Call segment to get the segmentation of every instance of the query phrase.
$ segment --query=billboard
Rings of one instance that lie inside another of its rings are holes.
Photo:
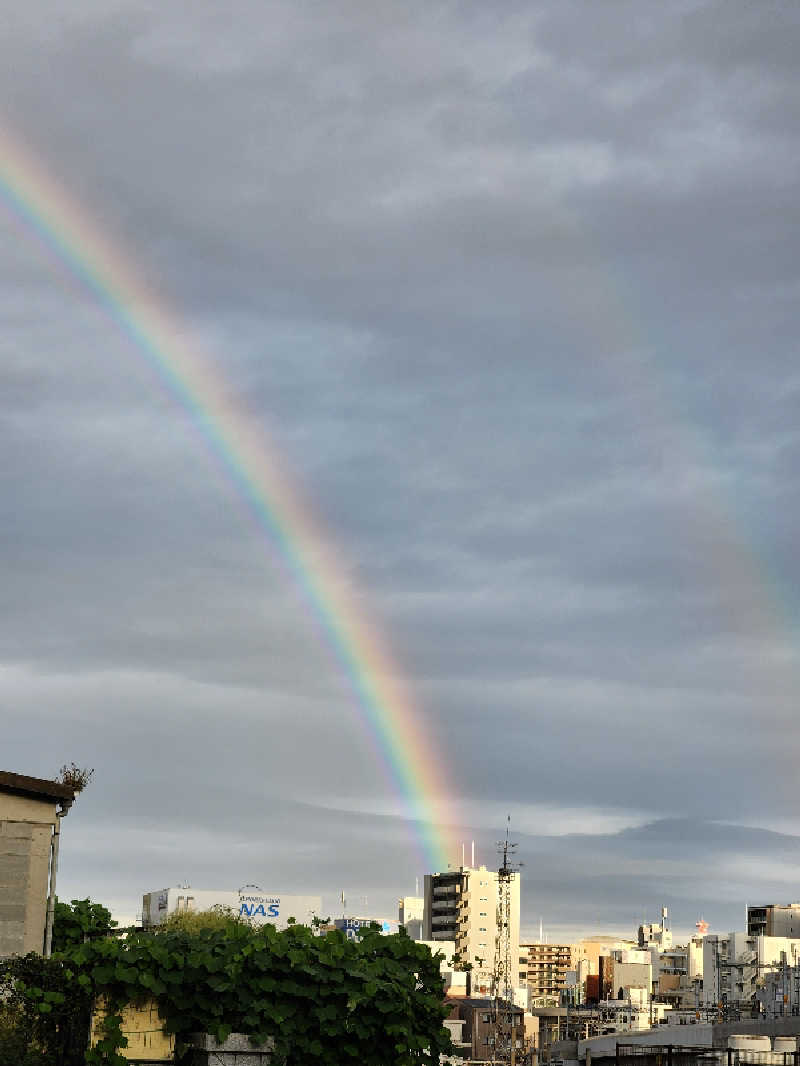
[[[377,924],[380,928],[381,933],[385,935],[398,932],[399,923],[395,920],[376,918],[340,918],[334,920],[333,924],[337,930],[341,931],[349,939],[357,939],[362,928],[368,929],[371,924]]]
[[[204,912],[219,907],[229,911],[256,924],[272,923],[279,928],[286,928],[289,918],[294,918],[297,924],[309,925],[313,918],[320,915],[322,903],[320,896],[300,896],[266,891],[257,886],[249,885],[234,891],[194,889],[187,886],[180,886],[145,894],[143,912],[147,917],[146,925],[158,925],[173,913],[190,912]]]

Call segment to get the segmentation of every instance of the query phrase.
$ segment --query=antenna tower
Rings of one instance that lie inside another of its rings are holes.
[[[512,885],[522,865],[516,858],[517,843],[510,841],[510,814],[507,818],[506,838],[496,844],[501,861],[498,871],[498,894],[494,964],[494,1038],[493,1061],[516,1064],[516,1037],[513,1018],[513,996],[518,949],[518,945],[512,944]]]

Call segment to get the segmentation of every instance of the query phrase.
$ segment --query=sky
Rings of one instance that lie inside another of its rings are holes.
[[[688,932],[702,915],[716,932],[742,928],[745,903],[800,898],[798,807],[800,420],[798,225],[800,7],[772,2],[443,3],[88,0],[20,5],[0,0],[0,145],[22,144],[161,301],[265,439],[341,564],[341,575],[411,695],[421,750],[447,791],[449,862],[461,863],[460,840],[490,866],[509,814],[522,862],[523,931],[558,938],[635,928],[668,904],[675,929]],[[418,832],[380,763],[348,677],[276,543],[259,525],[192,419],[108,312],[0,198],[0,705],[3,769],[47,777],[72,760],[96,773],[64,824],[59,895],[99,899],[127,919],[141,909],[141,893],[176,884],[319,894],[330,913],[344,891],[350,911],[390,916],[426,871]]]

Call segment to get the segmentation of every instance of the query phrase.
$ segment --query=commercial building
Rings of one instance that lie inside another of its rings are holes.
[[[519,983],[528,989],[530,1006],[540,1007],[559,1004],[562,991],[567,987],[567,975],[573,964],[573,947],[568,944],[552,944],[536,942],[520,944],[519,961]]]
[[[69,809],[74,799],[74,789],[59,782],[0,771],[0,957],[45,951],[48,899],[55,889],[54,880],[57,863],[57,844],[60,821]]]
[[[267,892],[258,886],[248,885],[234,891],[194,889],[189,886],[177,886],[143,894],[142,927],[147,928],[159,925],[171,914],[183,912],[203,912],[218,908],[223,908],[259,924],[270,923],[279,928],[286,928],[291,917],[299,924],[310,924],[313,918],[320,916],[322,906],[321,897],[290,895],[278,892]]]
[[[508,881],[508,915],[501,899],[501,881],[498,872],[482,867],[460,867],[451,871],[426,875],[424,885],[424,939],[432,941],[454,940],[460,965],[469,967],[471,995],[490,996],[505,986],[504,960],[508,959],[511,970],[508,976],[510,987],[515,987],[518,982],[520,911],[520,878],[518,872],[510,873]]]
[[[748,935],[755,936],[759,935],[794,938],[800,937],[800,903],[792,903],[784,905],[774,904],[747,907],[747,925]]]

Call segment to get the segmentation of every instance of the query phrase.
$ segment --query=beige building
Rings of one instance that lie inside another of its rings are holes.
[[[425,876],[424,940],[454,940],[460,964],[470,966],[471,996],[493,995],[497,984],[504,989],[506,959],[510,968],[508,979],[512,989],[518,984],[519,931],[520,927],[520,878],[518,872],[511,873],[508,883],[508,908],[503,905],[498,872],[482,867],[461,867],[455,870]]]
[[[531,1006],[540,1006],[559,1005],[561,991],[567,986],[567,973],[573,966],[573,945],[538,943],[520,944],[519,961],[519,983],[527,987]]]
[[[587,965],[587,971],[589,975],[599,975],[599,960],[601,956],[606,956],[615,950],[633,949],[637,946],[634,941],[605,935],[595,935],[583,939],[573,946],[573,966],[585,959]]]
[[[54,781],[35,778],[8,772],[0,772],[0,957],[44,951],[48,896],[50,888],[51,854],[60,817],[74,801],[73,789]]]

